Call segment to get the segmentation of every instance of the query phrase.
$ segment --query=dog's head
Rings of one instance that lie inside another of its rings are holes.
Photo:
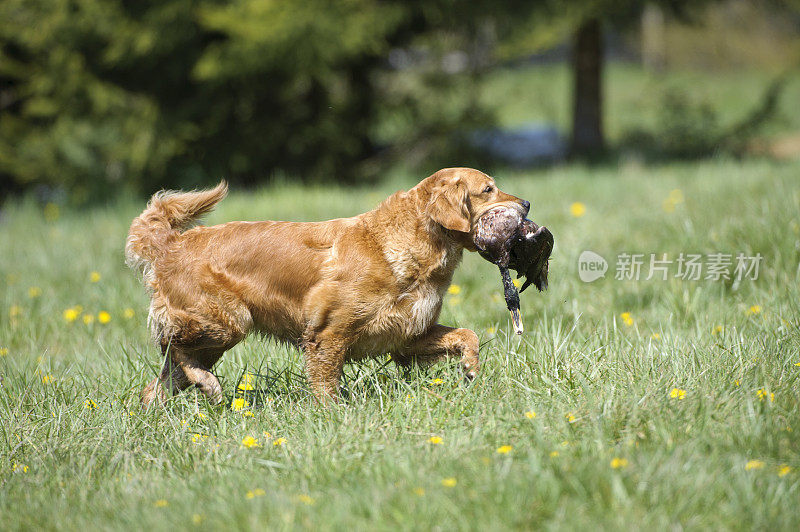
[[[456,237],[463,242],[468,249],[474,250],[471,237],[478,219],[486,212],[496,207],[507,207],[519,210],[523,218],[527,216],[530,206],[529,202],[499,190],[493,178],[477,170],[466,168],[449,168],[438,171],[423,182],[429,193],[425,212],[433,222],[448,230],[456,233]]]

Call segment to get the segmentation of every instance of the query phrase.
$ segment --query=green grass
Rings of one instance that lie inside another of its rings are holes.
[[[454,280],[462,291],[447,297],[440,322],[472,328],[482,337],[483,372],[473,385],[463,385],[456,364],[443,364],[405,376],[384,359],[346,368],[347,401],[322,409],[309,398],[300,352],[253,337],[230,351],[217,368],[229,404],[244,371],[256,371],[259,402],[249,418],[226,407],[211,407],[195,391],[177,396],[165,409],[140,410],[137,392],[158,368],[159,357],[145,330],[147,297],[121,255],[128,223],[144,205],[132,200],[86,211],[65,211],[49,222],[35,204],[8,205],[0,220],[0,376],[0,514],[5,529],[170,529],[203,526],[244,529],[285,528],[353,529],[668,528],[797,529],[800,525],[800,445],[798,268],[800,220],[799,165],[717,160],[696,164],[596,169],[575,166],[498,178],[502,189],[533,200],[532,219],[549,226],[556,238],[549,292],[522,294],[526,334],[512,335],[496,269],[475,255],[467,255]],[[208,224],[235,219],[323,219],[366,211],[405,181],[372,189],[273,187],[251,194],[233,193],[208,220]],[[765,260],[759,279],[733,288],[729,281],[615,281],[613,258],[619,253],[714,253],[761,253]],[[577,278],[576,259],[583,249],[592,249],[613,262],[606,278],[587,285]],[[668,214],[661,203],[678,187],[686,199]],[[62,312],[81,304],[82,316],[68,324]],[[586,215],[572,218],[570,204],[585,202]],[[246,436],[256,437],[262,447],[242,447]],[[109,311],[112,321],[101,325],[95,316]],[[672,388],[685,390],[685,399],[670,398]],[[627,460],[625,467],[611,468],[614,458]],[[750,460],[760,460],[764,467],[747,469]],[[29,287],[38,287],[42,294],[29,298]],[[507,455],[496,452],[503,445],[513,446]],[[631,312],[632,326],[619,316]]]

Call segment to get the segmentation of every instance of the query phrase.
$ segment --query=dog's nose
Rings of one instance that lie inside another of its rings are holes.
[[[530,202],[527,200],[522,200],[521,204],[525,210],[526,216],[530,209]]]

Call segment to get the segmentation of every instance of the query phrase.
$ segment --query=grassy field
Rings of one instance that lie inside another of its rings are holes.
[[[800,320],[798,276],[800,249],[800,164],[716,160],[697,164],[593,169],[571,166],[534,173],[497,176],[502,189],[533,201],[531,218],[550,227],[556,238],[549,292],[522,294],[526,334],[512,335],[496,269],[475,255],[465,255],[439,321],[474,329],[482,338],[483,371],[475,383],[465,386],[454,363],[404,375],[382,358],[346,368],[346,402],[323,409],[310,400],[299,351],[252,337],[232,350],[217,367],[226,395],[225,407],[211,407],[195,392],[181,394],[164,409],[140,410],[137,394],[160,364],[146,331],[147,298],[137,279],[123,264],[122,248],[128,224],[144,205],[132,200],[86,211],[43,210],[31,202],[7,207],[0,216],[0,512],[4,529],[173,529],[200,526],[241,529],[403,529],[628,528],[799,529],[800,525]],[[409,179],[367,189],[272,187],[250,194],[234,192],[206,222],[240,219],[321,219],[354,214],[373,207],[385,194],[414,183]],[[740,253],[764,256],[757,281],[729,281],[675,279],[643,281],[615,281],[615,257],[621,253]],[[590,284],[578,280],[577,257],[588,248],[610,260],[606,277]],[[248,404],[238,411],[229,406],[245,393]]]

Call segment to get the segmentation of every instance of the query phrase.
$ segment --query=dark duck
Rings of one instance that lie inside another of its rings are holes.
[[[500,269],[506,304],[511,314],[516,334],[520,334],[524,331],[520,310],[520,301],[519,294],[533,283],[539,291],[547,289],[548,263],[553,247],[553,236],[547,228],[523,217],[518,210],[507,208],[497,208],[489,211],[479,219],[474,234],[474,243],[483,258],[497,265]],[[509,270],[514,270],[517,274],[517,278],[525,277],[525,281],[518,292],[512,280]]]

